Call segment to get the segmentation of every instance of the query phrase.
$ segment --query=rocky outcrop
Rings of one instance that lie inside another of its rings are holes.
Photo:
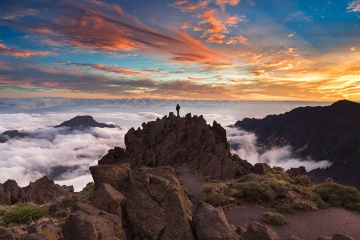
[[[77,116],[73,118],[60,124],[60,125],[55,126],[55,128],[64,127],[68,127],[74,129],[80,129],[93,127],[106,128],[114,128],[119,127],[113,124],[110,124],[100,123],[94,120],[95,119],[91,116]]]
[[[91,205],[82,203],[77,203],[73,210],[73,211],[67,219],[63,228],[64,240],[73,240],[75,236],[76,240],[87,240],[110,239],[126,239],[124,231],[122,229],[121,223],[116,215],[100,210],[96,208]]]
[[[323,182],[328,176],[342,184],[351,185],[360,188],[360,184],[358,176],[360,169],[360,103],[344,100],[333,103],[331,106],[319,107],[301,107],[280,115],[270,115],[262,119],[252,119],[246,118],[241,121],[236,122],[235,127],[256,133],[258,143],[266,148],[289,145],[294,147],[294,157],[306,159],[309,157],[315,161],[328,160],[334,164],[327,169],[318,169],[310,172],[316,182]]]
[[[193,223],[196,233],[198,240],[210,240],[223,239],[232,240],[239,239],[239,237],[234,231],[230,229],[229,225],[222,209],[220,208],[215,208],[208,204],[200,201],[196,206],[193,216]]]
[[[337,233],[339,234],[335,234],[332,238],[331,240],[354,240],[354,238],[341,234]]]
[[[302,175],[307,176],[308,176],[308,172],[306,170],[304,166],[301,166],[297,168],[291,168],[285,172],[291,177],[302,176]]]
[[[117,190],[121,192],[126,192],[129,187],[132,181],[131,171],[130,166],[129,164],[115,164],[111,165],[105,165],[91,166],[90,169],[92,176],[94,180],[96,190],[99,186],[100,188],[101,184],[106,183],[110,185]]]
[[[72,186],[66,187],[68,186],[61,186],[57,184],[53,183],[55,182],[45,176],[33,182],[29,182],[31,183],[27,186],[23,188],[23,189],[27,197],[28,201],[38,204],[42,204],[50,202],[54,202],[60,198],[69,197],[74,191]]]
[[[129,220],[136,235],[141,239],[195,239],[193,233],[190,222],[191,220],[191,210],[192,204],[186,195],[178,179],[176,178],[174,170],[170,167],[159,167],[155,168],[142,168],[131,185],[127,194],[127,201],[126,208]]]
[[[187,164],[190,168],[203,176],[219,179],[229,179],[246,174],[247,171],[243,165],[240,157],[231,156],[229,145],[227,141],[225,129],[221,125],[214,121],[212,126],[206,124],[205,119],[201,116],[193,116],[192,118],[190,113],[183,118],[177,117],[171,112],[169,116],[165,116],[161,119],[142,124],[142,129],[130,129],[125,136],[126,152],[123,154],[121,149],[117,148],[105,155],[99,164],[107,163],[130,162],[134,168],[144,165],[150,167],[164,166],[168,165],[175,166],[179,164]],[[251,167],[245,163],[247,168]]]
[[[125,151],[123,148],[119,147],[116,147],[113,149],[108,150],[108,153],[101,158],[98,162],[98,165],[103,165],[116,164],[121,162],[121,160],[125,158]]]
[[[281,240],[278,234],[270,227],[266,225],[256,222],[250,222],[248,226],[246,232],[241,234],[244,240]]]
[[[25,239],[40,239],[55,240],[59,240],[63,238],[62,230],[61,228],[50,223],[45,223],[47,224],[39,224],[41,225],[36,224],[29,227],[27,232],[29,233]]]
[[[254,166],[254,173],[261,175],[265,175],[268,170],[272,168],[267,164],[265,163],[256,163]]]
[[[21,187],[20,188],[15,180],[10,180],[9,178],[3,185],[4,189],[8,191],[10,193],[11,203],[11,204],[15,204],[19,202],[25,202],[27,201],[27,197],[24,191]]]
[[[0,184],[0,205],[11,205],[11,196],[10,192],[5,189],[3,185],[4,184]]]

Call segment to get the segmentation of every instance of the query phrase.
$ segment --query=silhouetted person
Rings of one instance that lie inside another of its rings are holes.
[[[179,114],[180,109],[180,105],[178,104],[177,103],[176,109],[177,113],[177,117],[180,117]]]

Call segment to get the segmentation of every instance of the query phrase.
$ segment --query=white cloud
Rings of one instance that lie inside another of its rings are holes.
[[[303,159],[295,158],[293,152],[293,148],[290,146],[279,147],[275,147],[269,150],[265,150],[257,145],[257,138],[254,133],[246,132],[246,131],[234,128],[226,128],[228,141],[232,147],[232,154],[238,154],[240,158],[248,161],[253,164],[261,162],[267,163],[271,166],[279,166],[287,170],[292,167],[297,167],[304,166],[308,172],[317,168],[326,168],[332,165],[330,162],[326,160],[320,161],[318,162],[311,159]]]
[[[353,1],[348,4],[347,10],[350,12],[360,12],[360,0],[355,0]]]

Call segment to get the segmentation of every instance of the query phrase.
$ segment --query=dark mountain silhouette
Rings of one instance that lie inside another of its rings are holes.
[[[114,128],[119,127],[113,124],[110,124],[100,123],[94,120],[95,119],[91,116],[86,115],[84,116],[77,116],[69,120],[64,122],[59,125],[55,126],[55,128],[63,127],[76,128],[88,128],[92,127],[107,128]]]
[[[332,161],[333,165],[327,169],[318,169],[311,172],[316,181],[322,181],[329,177],[340,183],[345,184],[352,185],[360,188],[360,178],[358,174],[360,170],[360,103],[342,100],[325,107],[300,107],[284,114],[276,115],[270,115],[262,119],[252,119],[246,118],[241,121],[236,122],[235,126],[244,130],[254,132],[258,138],[258,142],[265,147],[292,145],[295,149],[295,154],[299,157],[305,158],[309,156],[315,161],[326,160]]]

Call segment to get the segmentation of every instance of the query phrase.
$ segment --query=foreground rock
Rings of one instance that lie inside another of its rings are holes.
[[[127,194],[127,201],[126,208],[129,220],[133,226],[133,230],[137,236],[141,239],[195,239],[190,223],[191,219],[191,210],[192,204],[186,195],[178,179],[176,178],[174,170],[170,167],[159,167],[157,168],[148,168],[142,169],[138,176],[136,176]]]
[[[28,201],[38,204],[42,204],[59,200],[59,198],[69,197],[74,191],[72,186],[69,187],[65,186],[61,186],[57,184],[53,183],[55,182],[45,176],[33,182],[30,182],[29,186],[23,188],[24,191],[27,197]]]
[[[212,126],[208,125],[202,116],[192,116],[188,114],[183,118],[179,118],[170,112],[169,117],[165,116],[161,119],[142,124],[142,129],[130,129],[125,136],[126,151],[122,152],[121,148],[116,148],[103,157],[99,164],[108,163],[131,162],[132,167],[139,167],[143,165],[150,167],[164,166],[168,165],[175,166],[181,164],[186,164],[193,170],[207,177],[219,179],[229,179],[246,174],[247,170],[238,157],[232,157],[230,153],[230,148],[227,141],[225,129],[221,125],[214,121]],[[248,169],[252,167],[245,164]]]
[[[225,239],[229,240],[234,239],[239,239],[239,237],[234,231],[230,229],[229,225],[222,209],[220,208],[215,208],[208,204],[200,201],[197,205],[193,215],[193,222],[198,240],[217,239]]]
[[[91,205],[82,203],[78,203],[74,208],[72,212],[66,222],[63,228],[64,240],[71,240],[75,239],[80,240],[87,240],[110,239],[125,239],[125,233],[122,229],[121,223],[116,215],[100,210],[96,208]]]
[[[256,222],[251,222],[248,226],[246,232],[241,234],[241,235],[244,239],[245,240],[281,240],[277,233],[271,228],[270,227],[260,223]]]

